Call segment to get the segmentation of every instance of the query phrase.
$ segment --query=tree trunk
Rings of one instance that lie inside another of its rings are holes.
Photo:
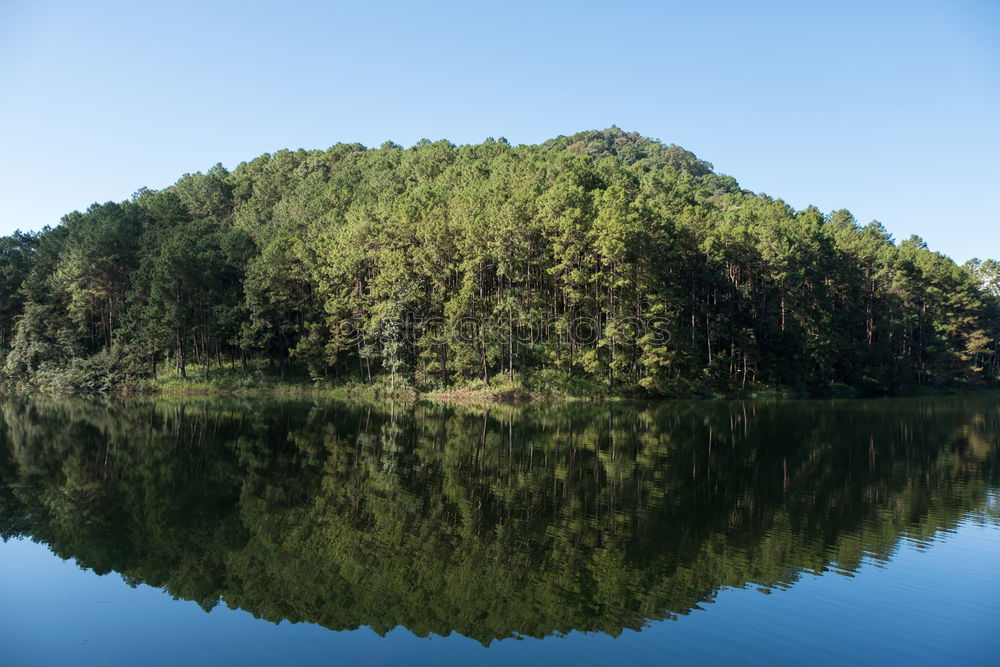
[[[184,337],[179,329],[176,333],[176,342],[178,353],[178,367],[181,378],[187,380],[186,369],[186,362],[184,344]]]

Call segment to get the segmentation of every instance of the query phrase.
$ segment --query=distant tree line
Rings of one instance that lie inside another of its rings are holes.
[[[218,165],[159,191],[141,189],[128,202],[99,204],[65,216],[57,227],[0,238],[0,348],[7,381],[104,389],[167,371],[187,377],[193,364],[206,376],[221,368],[336,381],[380,381],[441,388],[469,383],[575,383],[592,391],[660,396],[773,389],[805,394],[869,394],[986,386],[1000,378],[1000,264],[991,260],[958,265],[914,236],[897,244],[878,222],[862,226],[846,211],[795,210],[782,201],[749,192],[692,153],[612,127],[516,148],[501,138],[474,145],[421,141],[408,150],[389,142],[376,149],[340,144],[325,151],[281,151],[241,164],[231,172]],[[547,322],[543,335],[525,335],[538,322]]]

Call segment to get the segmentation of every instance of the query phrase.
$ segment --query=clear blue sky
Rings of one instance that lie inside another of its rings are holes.
[[[63,214],[98,201],[126,199],[141,186],[166,187],[180,176],[221,162],[231,168],[243,160],[281,148],[324,148],[336,142],[411,144],[423,137],[465,143],[503,135],[513,143],[534,143],[550,137],[613,124],[686,147],[753,190],[783,198],[798,209],[813,203],[825,211],[848,207],[861,221],[880,219],[899,240],[915,233],[957,260],[1000,253],[1000,2],[981,0],[881,2],[726,2],[359,2],[60,2],[0,0],[0,233],[57,223]]]

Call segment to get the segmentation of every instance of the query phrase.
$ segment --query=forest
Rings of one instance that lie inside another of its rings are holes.
[[[914,236],[897,243],[880,223],[861,224],[847,211],[796,210],[779,199],[751,192],[684,149],[612,127],[515,147],[502,138],[471,146],[422,140],[413,146],[338,144],[326,150],[278,151],[238,165],[185,175],[163,190],[140,189],[127,201],[98,204],[68,214],[55,226],[0,238],[0,374],[7,385],[99,392],[155,386],[161,379],[269,378],[315,385],[364,384],[391,390],[443,391],[451,388],[514,386],[537,392],[663,397],[767,392],[804,396],[877,395],[990,388],[1000,380],[1000,264],[990,259],[958,265]]]

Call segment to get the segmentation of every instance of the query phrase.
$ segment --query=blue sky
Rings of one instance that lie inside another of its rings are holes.
[[[994,200],[1000,192],[1000,3],[983,0],[883,2],[584,2],[161,2],[60,2],[0,0],[0,233],[57,223],[63,214],[98,201],[126,199],[141,186],[158,188],[219,161],[231,168],[243,160],[282,148],[323,148],[338,142],[411,144],[423,137],[465,143],[503,135],[513,143],[534,143],[560,134],[615,125],[693,150],[750,189],[782,198],[798,209],[813,203],[825,211],[848,207],[862,222],[878,218],[900,240],[914,233],[953,258],[1000,257],[1000,214]]]

